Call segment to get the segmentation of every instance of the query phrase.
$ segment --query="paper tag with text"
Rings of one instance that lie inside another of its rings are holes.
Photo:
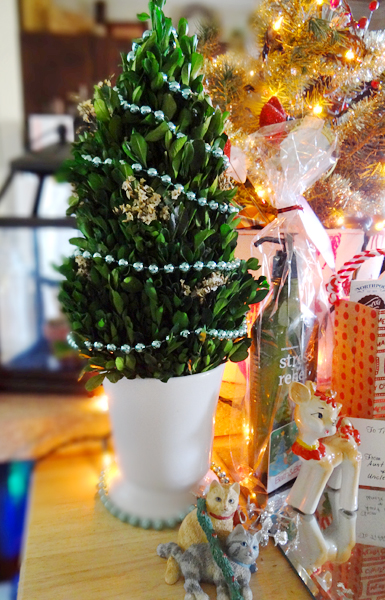
[[[362,454],[362,463],[359,484],[361,486],[365,486],[385,488],[385,421],[379,420],[372,420],[356,418],[350,418],[351,421],[356,429],[360,432],[361,440],[360,451]]]

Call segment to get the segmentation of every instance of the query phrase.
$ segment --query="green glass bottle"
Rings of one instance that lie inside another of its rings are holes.
[[[314,381],[316,376],[318,327],[316,317],[310,307],[301,307],[298,283],[297,264],[295,249],[291,251],[289,257],[282,239],[270,238],[262,238],[258,243],[268,241],[283,244],[283,250],[277,251],[273,260],[272,289],[269,299],[254,323],[252,329],[252,344],[250,352],[250,396],[249,411],[251,439],[249,449],[249,461],[256,478],[266,487],[269,458],[269,442],[272,431],[292,421],[294,406],[288,396],[289,386],[292,381],[299,381],[304,383],[309,379]]]

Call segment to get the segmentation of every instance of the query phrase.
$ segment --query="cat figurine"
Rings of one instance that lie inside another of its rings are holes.
[[[221,484],[217,481],[212,481],[206,497],[206,509],[212,523],[214,530],[217,534],[220,540],[224,540],[233,531],[233,519],[238,507],[240,488],[239,483],[229,484]],[[187,515],[180,526],[177,543],[184,551],[193,544],[207,543],[207,538],[198,521],[197,516],[197,509],[195,509]],[[172,555],[170,556],[167,563],[165,578],[166,583],[173,584],[177,582],[181,573],[179,565]]]
[[[201,589],[200,582],[212,583],[216,585],[217,591],[217,600],[230,600],[230,593],[222,571],[213,558],[210,547],[207,543],[193,544],[184,553],[182,548],[175,543],[171,542],[167,544],[160,544],[157,549],[158,555],[164,558],[173,557],[178,563],[185,579],[185,600],[209,600],[209,596]],[[255,561],[259,553],[259,533],[252,534],[246,530],[239,523],[229,535],[224,543],[224,549],[229,560],[236,580],[239,584],[244,600],[252,600],[252,592],[249,585],[251,573],[256,571]]]

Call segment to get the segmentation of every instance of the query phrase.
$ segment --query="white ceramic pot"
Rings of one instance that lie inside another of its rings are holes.
[[[174,520],[186,513],[194,500],[191,492],[198,489],[200,482],[209,470],[214,431],[214,419],[224,368],[224,364],[210,371],[195,375],[172,378],[166,383],[153,379],[123,379],[115,384],[105,381],[104,386],[109,399],[109,410],[118,472],[108,484],[108,497],[117,513],[117,509],[135,518],[151,520]]]

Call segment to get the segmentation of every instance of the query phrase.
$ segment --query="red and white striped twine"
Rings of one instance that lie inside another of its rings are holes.
[[[342,284],[347,280],[351,278],[352,274],[367,260],[374,257],[385,256],[385,249],[376,249],[364,251],[354,256],[350,261],[346,262],[340,270],[330,278],[330,280],[326,286],[327,293],[329,294],[329,300],[330,304],[335,304],[340,297]]]

